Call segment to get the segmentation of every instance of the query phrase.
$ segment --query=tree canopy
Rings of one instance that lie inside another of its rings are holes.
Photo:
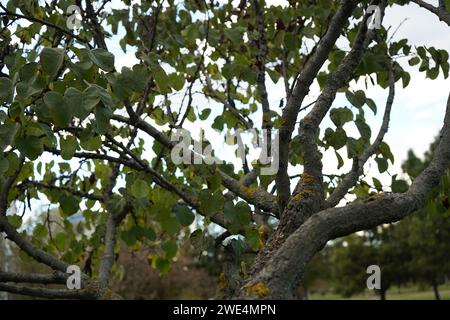
[[[450,2],[440,0],[437,8],[420,0],[405,1],[329,0],[290,1],[284,6],[267,5],[264,0],[220,1],[188,0],[124,1],[93,0],[77,1],[12,0],[0,5],[0,231],[29,257],[56,271],[48,274],[0,272],[0,291],[55,298],[115,298],[109,287],[117,255],[124,246],[136,249],[149,245],[155,250],[147,258],[160,273],[167,273],[185,234],[199,253],[221,245],[228,257],[223,264],[223,282],[229,297],[291,298],[310,260],[329,240],[399,220],[422,207],[430,191],[436,187],[450,163],[450,99],[433,155],[410,184],[394,175],[390,186],[383,186],[379,179],[365,180],[365,164],[372,158],[381,174],[394,162],[394,152],[384,140],[390,124],[390,114],[395,105],[395,90],[407,87],[412,78],[398,58],[407,57],[407,63],[425,74],[430,81],[449,74],[448,52],[439,48],[409,45],[408,39],[394,40],[381,21],[393,5],[419,5],[450,26]],[[225,144],[225,133],[256,132],[266,144],[269,162],[253,162],[230,151],[219,163],[219,154],[210,147]],[[80,265],[89,255],[93,274],[82,274],[82,289],[30,287],[25,283],[65,283],[69,265]],[[42,206],[59,209],[61,228],[55,228],[51,219],[23,226],[23,214],[39,211]],[[201,132],[184,150],[184,163],[172,160],[180,144],[174,137],[182,129]],[[327,175],[323,170],[324,152],[334,152],[339,169],[350,163],[348,173]],[[356,83],[386,89],[386,103],[378,106]],[[117,68],[116,50],[134,54],[136,62],[132,67]],[[284,93],[276,105],[270,97],[275,83]],[[368,125],[367,114],[379,114],[379,128]],[[348,102],[346,106],[332,104],[341,94]],[[313,85],[320,89],[317,99],[308,95]],[[219,140],[208,135],[210,127],[219,132]],[[73,29],[71,22],[80,20],[80,29]],[[278,170],[266,174],[272,162]],[[380,25],[372,25],[380,17]]]

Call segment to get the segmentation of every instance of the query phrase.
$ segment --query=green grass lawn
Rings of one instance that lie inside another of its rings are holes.
[[[387,291],[386,298],[388,300],[434,300],[434,294],[431,288],[424,290],[420,290],[416,287],[408,288],[401,288],[400,291],[395,287]],[[347,299],[356,300],[377,300],[380,298],[371,291],[368,291],[362,294],[353,296],[349,298],[345,298],[337,294],[330,293],[322,295],[317,293],[311,295],[311,300],[343,300]],[[450,300],[450,285],[444,285],[439,287],[439,290],[442,300]]]

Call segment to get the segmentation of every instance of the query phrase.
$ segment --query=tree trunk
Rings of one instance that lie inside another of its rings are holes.
[[[386,300],[386,289],[381,289],[379,290],[380,300]]]
[[[305,287],[304,300],[310,300],[310,296],[309,291],[307,287]]]
[[[441,299],[440,297],[440,293],[438,288],[438,284],[435,282],[434,281],[432,285],[433,289],[433,290],[435,297],[436,300],[440,300]]]

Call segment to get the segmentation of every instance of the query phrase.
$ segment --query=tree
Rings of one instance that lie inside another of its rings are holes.
[[[374,264],[376,251],[373,247],[367,245],[364,238],[356,235],[351,235],[341,239],[335,244],[333,246],[331,262],[333,266],[331,275],[336,292],[345,297],[349,297],[355,294],[363,292],[366,288],[366,282],[368,275],[366,272],[366,268],[370,265]]]
[[[68,29],[78,21],[73,8],[68,12],[70,24],[61,12],[67,12],[69,1],[46,2],[13,0],[1,6],[2,28],[0,48],[0,147],[0,230],[25,253],[54,270],[54,274],[2,273],[0,290],[43,297],[64,298],[114,298],[108,287],[121,246],[157,245],[151,263],[162,273],[170,272],[170,261],[176,256],[180,234],[192,231],[191,242],[200,248],[209,242],[205,238],[212,223],[225,230],[217,239],[218,245],[230,243],[233,249],[228,254],[252,251],[257,256],[243,268],[238,256],[226,260],[239,267],[227,268],[234,297],[292,298],[307,265],[329,240],[402,219],[422,206],[429,191],[436,186],[450,162],[450,99],[448,104],[440,139],[432,160],[406,191],[402,182],[394,179],[391,193],[381,193],[371,196],[358,192],[369,187],[363,176],[365,162],[374,157],[382,173],[393,160],[393,155],[383,139],[388,129],[396,81],[408,85],[410,76],[396,59],[399,54],[411,56],[409,62],[433,80],[442,72],[447,78],[449,69],[447,52],[435,48],[411,47],[406,39],[390,42],[387,30],[375,23],[395,3],[406,5],[406,1],[374,1],[342,0],[290,1],[287,7],[266,5],[262,0],[241,1],[239,6],[199,0],[123,2],[124,9],[109,9],[107,0],[76,1],[81,18],[79,31]],[[223,133],[227,129],[264,130],[263,141],[273,142],[266,152],[279,169],[271,176],[265,163],[252,165],[244,158],[242,169],[231,162],[208,164],[215,154],[200,154],[199,149],[209,150],[207,142],[196,142],[193,149],[184,147],[184,160],[195,164],[173,162],[181,145],[170,137],[189,124],[199,127],[202,121]],[[20,230],[21,216],[6,214],[11,205],[32,207],[36,201],[59,206],[64,218],[64,228],[55,244],[48,242],[42,224],[36,225],[32,235]],[[367,110],[376,111],[377,106],[363,91],[352,89],[352,80],[365,81],[389,90],[382,123],[374,140],[364,115]],[[64,283],[68,265],[80,263],[89,253],[94,277],[82,274],[82,291],[30,287],[23,283]],[[340,167],[345,159],[337,150],[344,148],[353,167],[347,174],[324,179],[321,150],[335,150]],[[110,40],[117,41],[124,51],[134,51],[138,62],[131,68],[116,69],[114,55],[108,47]],[[278,111],[269,98],[268,82],[284,83],[285,95]],[[441,1],[438,7],[413,0],[449,24],[448,1]],[[331,107],[338,93],[344,93],[352,107]],[[307,104],[308,94],[313,83],[320,85],[320,94],[316,101]],[[345,206],[337,206],[350,193],[360,197]],[[352,48],[348,52],[339,47],[337,39],[344,37]],[[334,125],[321,133],[323,120],[329,114]],[[352,136],[346,132],[345,125],[352,123],[360,134]],[[367,9],[377,5],[377,13]],[[79,220],[74,231],[74,218]]]
[[[330,249],[332,253],[332,274],[338,292],[345,296],[350,296],[362,292],[366,289],[364,280],[368,277],[364,272],[364,268],[372,264],[380,265],[381,275],[381,287],[378,291],[381,299],[385,299],[387,290],[394,284],[398,286],[414,282],[430,285],[433,289],[436,300],[440,299],[438,285],[443,283],[449,273],[449,232],[450,228],[448,196],[449,188],[449,175],[448,171],[443,176],[438,187],[433,189],[429,194],[425,205],[412,215],[397,223],[364,232],[364,235],[351,235],[332,245]],[[402,167],[412,180],[419,175],[432,159],[437,143],[431,143],[430,150],[425,153],[423,161],[417,157],[412,150],[408,154],[408,158],[404,163]]]
[[[364,235],[353,235],[343,238],[344,240],[333,245],[332,252],[333,260],[332,276],[336,285],[337,292],[347,297],[363,292],[367,287],[366,282],[370,274],[367,273],[367,268],[372,265],[377,265],[380,269],[380,288],[375,289],[381,300],[386,300],[386,291],[394,285],[402,285],[411,281],[411,275],[410,266],[412,259],[408,244],[408,238],[404,231],[405,229],[392,224],[364,232]]]
[[[314,257],[309,264],[301,281],[300,286],[298,290],[298,297],[302,299],[310,299],[310,292],[318,292],[323,294],[327,288],[331,279],[331,274],[333,269],[331,263],[332,254],[335,246],[327,246],[316,255]]]
[[[432,286],[436,300],[440,300],[439,284],[443,283],[450,272],[450,262],[448,258],[450,238],[450,206],[449,202],[450,178],[450,173],[448,170],[441,179],[440,185],[429,193],[428,198],[424,207],[415,214],[409,217],[400,223],[407,230],[409,246],[412,256],[412,272],[415,276],[417,280]],[[404,170],[410,175],[411,179],[415,179],[427,165],[432,157],[436,146],[436,142],[430,146],[430,150],[426,152],[423,160],[419,159],[413,152],[409,152],[408,157],[403,166]]]
[[[425,283],[432,286],[436,300],[440,300],[439,290],[438,286],[444,282],[450,271],[448,257],[448,253],[450,249],[448,244],[450,232],[449,219],[449,210],[442,205],[439,198],[428,202],[427,206],[409,219],[409,239],[413,261],[412,262],[413,273],[418,281]]]

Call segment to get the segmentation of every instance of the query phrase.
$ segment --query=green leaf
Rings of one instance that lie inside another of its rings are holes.
[[[348,158],[352,159],[353,158],[357,157],[359,155],[359,151],[358,142],[356,139],[349,137],[346,144]]]
[[[251,221],[251,210],[247,203],[240,201],[235,205],[230,201],[226,201],[224,208],[224,218],[225,224],[229,226],[230,231],[234,233],[238,232],[240,228],[247,226]]]
[[[10,224],[16,229],[20,228],[22,224],[22,217],[18,215],[10,215],[8,216],[7,217],[8,223]]]
[[[178,232],[180,226],[177,220],[172,214],[168,213],[163,213],[159,218],[159,219],[161,223],[161,227],[163,231],[167,231],[170,234],[174,234]]]
[[[0,154],[0,176],[4,176],[4,174],[8,171],[9,165],[9,163],[7,159],[3,157],[4,156]]]
[[[228,80],[231,80],[233,77],[234,76],[231,64],[227,63],[222,67],[221,73],[222,72],[223,77]]]
[[[83,91],[82,99],[83,97],[82,106],[83,108],[88,111],[92,111],[95,106],[99,103],[101,98],[100,93],[97,87],[93,86],[90,86]]]
[[[449,75],[450,68],[450,64],[447,62],[445,62],[441,64],[441,66],[444,76],[445,79],[447,79]]]
[[[112,115],[112,111],[107,107],[105,107],[102,102],[95,110],[95,120],[97,131],[98,133],[102,134],[106,133],[109,127],[110,119]]]
[[[328,78],[328,74],[325,72],[320,72],[317,76],[316,78],[320,87],[321,91],[322,90],[327,82]]]
[[[215,118],[212,125],[210,126],[214,129],[219,130],[217,131],[222,131],[224,127],[224,117],[221,115],[220,115],[216,117]]]
[[[75,137],[70,135],[65,138],[61,138],[60,141],[61,153],[61,157],[65,160],[71,160],[74,155],[76,151],[77,145],[77,141]]]
[[[100,148],[102,144],[102,140],[100,136],[92,135],[91,133],[87,132],[80,135],[80,146],[84,149],[88,151],[95,151],[99,149]]]
[[[355,187],[352,191],[357,197],[359,199],[367,199],[369,196],[369,186],[365,183],[361,183],[356,186]]]
[[[64,214],[70,216],[78,212],[79,208],[79,199],[73,196],[65,194],[61,196],[59,200],[60,206]]]
[[[207,108],[203,110],[202,111],[199,117],[201,121],[202,120],[206,120],[209,116],[211,112],[211,109],[209,108]]]
[[[337,169],[340,169],[344,164],[343,158],[341,157],[339,153],[335,151],[335,154],[338,160],[338,165]]]
[[[280,75],[277,71],[269,69],[265,70],[267,71],[270,77],[274,84],[276,84],[278,81],[280,77]]]
[[[349,91],[346,92],[346,96],[349,102],[353,104],[355,107],[360,108],[364,105],[366,101],[366,97],[364,91],[360,90],[357,91],[353,93]]]
[[[11,103],[13,96],[13,88],[12,81],[8,78],[4,77],[0,77],[0,104],[5,103]]]
[[[20,103],[15,101],[15,102],[12,103],[9,108],[9,118],[12,119],[17,119],[23,116],[23,107]]]
[[[114,107],[111,95],[106,89],[96,84],[91,84],[90,87],[94,89],[96,94],[97,94],[103,104],[108,107]]]
[[[5,123],[7,124],[1,124],[0,127],[0,151],[3,151],[7,146],[11,145],[12,142],[14,137],[17,132],[19,126],[15,123],[13,124],[9,123]]]
[[[373,177],[372,179],[374,184],[374,188],[375,187],[377,191],[382,191],[383,188],[381,183],[377,178]]]
[[[150,188],[148,183],[143,180],[139,179],[135,180],[131,187],[131,193],[134,197],[139,198],[144,198],[149,196]]]
[[[355,123],[359,132],[360,132],[361,136],[365,141],[369,141],[371,136],[371,130],[370,128],[364,120],[360,118],[359,118],[355,120]]]
[[[191,233],[190,237],[190,241],[193,247],[198,251],[202,251],[206,249],[207,245],[207,240],[204,235],[202,231],[203,230],[198,229]]]
[[[150,239],[148,240],[153,241],[156,239],[156,235],[152,228],[145,228],[141,226],[137,225],[134,225],[131,229],[127,230],[121,232],[121,238],[125,241],[127,245],[132,246],[138,241],[140,241],[144,239],[145,238]]]
[[[336,126],[336,127],[340,127],[344,125],[344,124],[353,120],[353,115],[352,111],[348,108],[346,107],[342,107],[344,108],[335,108],[330,111],[330,117],[332,121]]]
[[[181,31],[181,34],[183,38],[185,41],[184,42],[188,45],[195,45],[195,42],[198,36],[199,30],[199,26],[201,25],[194,23],[192,23],[185,27],[184,30]]]
[[[215,192],[212,194],[207,190],[202,190],[199,195],[200,205],[200,207],[202,211],[203,212],[209,216],[211,216],[221,211],[223,207],[224,203],[224,201],[223,196],[219,190]]]
[[[93,49],[88,51],[88,55],[91,61],[96,65],[105,71],[109,72],[113,70],[114,68],[114,55],[111,53],[103,49],[99,48],[98,48]]]
[[[156,239],[156,235],[155,231],[151,228],[149,227],[147,227],[143,229],[143,236],[149,240],[151,241],[155,241]]]
[[[393,193],[403,193],[407,191],[408,189],[408,185],[406,181],[401,179],[396,180],[396,176],[395,174],[392,178],[391,188]]]
[[[327,144],[331,146],[337,150],[341,148],[346,145],[347,140],[347,136],[345,131],[342,128],[338,127],[336,131],[334,131],[330,128],[326,129],[324,138]]]
[[[153,268],[157,269],[161,274],[165,274],[169,272],[171,268],[171,264],[170,263],[167,259],[161,257],[157,257],[152,260],[152,264]]]
[[[245,238],[246,242],[252,250],[256,251],[260,249],[262,245],[262,240],[261,242],[258,230],[254,229],[248,229],[245,233]]]
[[[58,71],[61,67],[63,63],[65,54],[63,49],[59,48],[51,48],[45,47],[42,51],[40,55],[40,65],[41,63],[43,69],[47,74],[51,76],[55,76]]]
[[[165,71],[162,67],[158,65],[153,65],[152,68],[153,76],[158,88],[161,93],[166,93],[170,92],[169,83],[169,79]]]
[[[194,221],[195,217],[195,216],[190,209],[185,206],[179,205],[177,204],[175,207],[175,212],[176,218],[179,224],[183,226],[189,226]]]
[[[48,236],[48,230],[46,226],[45,227],[42,223],[38,223],[40,224],[37,224],[33,231],[33,237],[37,238],[38,239],[42,239]]]
[[[15,153],[9,153],[6,157],[6,158],[8,161],[8,171],[6,172],[6,176],[11,176],[16,173],[20,165],[20,161],[19,156]]]
[[[50,115],[55,125],[62,128],[67,127],[70,122],[72,116],[70,108],[65,105],[65,101],[62,95],[58,92],[54,91],[49,91],[44,96],[44,103],[49,107]]]
[[[394,156],[392,153],[388,144],[384,142],[381,142],[379,149],[381,153],[386,159],[390,160],[393,165],[394,162]]]
[[[234,44],[232,45],[238,46],[242,43],[242,39],[243,31],[246,30],[242,28],[244,27],[235,27],[233,28],[225,28],[224,31],[225,36]]]
[[[100,100],[100,99],[95,88],[89,87],[83,92],[82,92],[75,88],[71,87],[65,91],[64,96],[64,102],[68,110],[75,116],[80,120],[84,120],[89,114],[93,108]]]
[[[17,148],[21,153],[23,155],[31,160],[36,160],[43,152],[43,145],[42,140],[35,136],[20,136],[16,138],[15,144]]]
[[[170,240],[168,241],[167,241],[162,244],[162,248],[165,252],[165,254],[166,258],[170,260],[176,256],[178,249],[177,245],[175,241]]]
[[[423,59],[424,58],[426,58],[426,51],[424,47],[417,47],[417,52],[419,56]]]
[[[182,74],[171,73],[168,77],[168,78],[170,85],[173,89],[177,91],[181,90],[184,86],[185,82],[185,78],[184,77]]]
[[[388,163],[386,159],[384,158],[375,158],[375,160],[377,163],[380,174],[381,173],[385,172],[388,168]]]
[[[402,74],[402,78],[403,88],[405,88],[409,85],[411,78],[410,74],[407,72],[403,72]]]
[[[377,107],[374,101],[373,100],[368,98],[366,101],[366,103],[371,110],[373,111],[374,115],[376,115],[377,111]]]
[[[53,244],[57,247],[59,251],[63,251],[67,250],[69,243],[70,239],[68,238],[68,234],[64,232],[59,232],[54,238],[54,242],[51,244]]]
[[[410,66],[412,66],[416,65],[420,63],[420,58],[416,56],[416,57],[411,58],[408,62]]]
[[[82,92],[75,88],[71,87],[66,90],[64,94],[64,100],[66,107],[73,115],[77,117],[81,120],[84,120],[91,112],[94,108],[100,102],[101,98],[100,93],[98,88],[94,86],[89,86]]]
[[[427,77],[431,79],[432,80],[436,79],[438,77],[439,73],[439,67],[437,66],[427,70],[426,73]]]
[[[65,103],[71,110],[76,115],[75,111],[83,107],[83,101],[82,92],[75,88],[71,87],[70,87],[68,88],[67,88],[64,94],[64,97]]]

